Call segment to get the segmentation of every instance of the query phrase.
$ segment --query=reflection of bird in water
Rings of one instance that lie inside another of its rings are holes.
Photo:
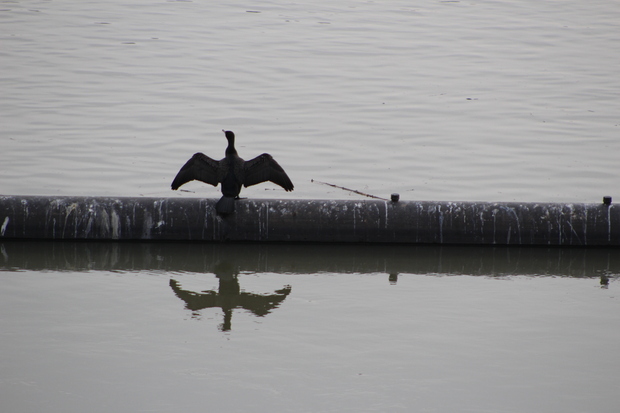
[[[600,282],[601,288],[608,288],[609,284],[609,277],[606,275],[604,274],[600,276]]]
[[[294,187],[290,179],[280,165],[269,154],[265,153],[253,159],[246,161],[239,157],[234,145],[235,137],[233,131],[224,131],[228,144],[225,153],[225,157],[218,162],[202,153],[195,153],[178,172],[171,185],[172,190],[176,190],[182,185],[193,180],[198,180],[216,186],[221,182],[221,191],[223,195],[216,205],[216,211],[223,215],[234,212],[234,200],[238,198],[242,186],[247,187],[268,181],[275,183],[288,191],[292,191]]]
[[[232,313],[234,308],[242,308],[250,311],[257,316],[261,317],[271,312],[271,310],[278,307],[291,291],[291,287],[287,286],[269,295],[254,294],[241,291],[236,271],[230,263],[225,262],[215,265],[215,273],[219,280],[218,292],[209,290],[198,293],[182,289],[177,281],[171,278],[170,285],[176,296],[186,303],[186,308],[192,311],[193,317],[197,316],[200,309],[220,307],[224,313],[224,322],[219,328],[223,331],[229,331],[231,327]]]

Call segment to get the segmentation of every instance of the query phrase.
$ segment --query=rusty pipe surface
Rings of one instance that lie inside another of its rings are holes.
[[[83,240],[213,241],[266,242],[315,242],[504,245],[609,246],[620,246],[620,209],[609,203],[441,202],[422,201],[241,199],[237,201],[236,212],[226,217],[217,216],[214,207],[217,199],[185,198],[43,196],[0,196],[0,239]]]

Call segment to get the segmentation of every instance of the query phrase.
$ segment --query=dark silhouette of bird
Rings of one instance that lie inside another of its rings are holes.
[[[225,157],[218,161],[211,158],[201,153],[194,154],[179,171],[171,184],[171,189],[176,190],[188,181],[197,180],[216,186],[220,183],[223,196],[216,204],[217,214],[226,215],[234,212],[234,201],[239,198],[239,194],[242,186],[247,187],[268,181],[275,183],[288,191],[294,190],[293,184],[281,166],[267,153],[262,154],[253,159],[246,161],[239,157],[234,145],[235,137],[233,131],[224,131],[228,144],[225,153]]]

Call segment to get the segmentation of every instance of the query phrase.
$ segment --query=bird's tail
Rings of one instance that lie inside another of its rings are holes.
[[[235,208],[235,204],[234,203],[235,199],[236,198],[223,196],[217,203],[216,206],[216,210],[218,214],[225,215],[233,213]]]

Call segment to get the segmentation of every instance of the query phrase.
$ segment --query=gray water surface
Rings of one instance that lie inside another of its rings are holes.
[[[219,159],[226,145],[221,129],[236,131],[240,156],[247,158],[270,152],[294,181],[294,193],[267,184],[246,189],[241,195],[256,198],[339,199],[360,196],[316,182],[326,182],[384,197],[397,191],[403,200],[599,202],[604,194],[618,197],[620,101],[620,3],[613,1],[360,1],[264,2],[35,0],[0,2],[0,193],[10,195],[173,196],[219,196],[216,188],[192,182],[183,188],[193,192],[171,192],[169,185],[181,165],[197,150]],[[6,412],[159,412],[204,410],[218,412],[616,412],[620,403],[617,387],[620,372],[616,252],[608,250],[265,246],[218,246],[179,244],[1,243],[0,248],[0,407]]]
[[[56,243],[1,243],[0,248],[0,313],[0,397],[4,409],[13,412],[137,412],[164,412],[202,409],[207,411],[368,412],[402,411],[615,412],[619,401],[616,390],[620,361],[614,346],[620,341],[617,288],[620,263],[614,250],[596,249],[323,246],[168,244]]]
[[[245,189],[245,196],[272,198],[346,198],[360,195],[315,183],[321,181],[385,197],[397,191],[403,200],[581,202],[596,202],[617,192],[620,110],[620,3],[605,1],[368,1],[259,2],[151,1],[7,1],[0,3],[0,87],[0,192],[7,195],[217,196],[217,190],[195,182],[184,187],[193,193],[173,193],[168,186],[181,165],[197,150],[220,159],[226,145],[221,129],[236,131],[240,155],[248,159],[266,151],[272,154],[286,170],[297,188],[289,194],[272,184]]]

